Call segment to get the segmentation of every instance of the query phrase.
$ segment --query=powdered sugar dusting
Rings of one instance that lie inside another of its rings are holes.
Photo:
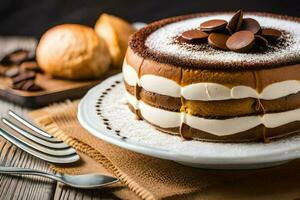
[[[250,17],[256,19],[262,27],[269,28],[273,28],[284,31],[284,41],[280,42],[276,45],[270,45],[269,49],[264,52],[238,53],[230,51],[215,50],[211,48],[206,48],[206,50],[201,49],[201,44],[200,46],[188,44],[184,45],[174,42],[174,38],[176,38],[185,31],[198,28],[202,22],[212,19],[224,19],[230,21],[231,15],[227,14],[222,14],[195,18],[185,20],[167,25],[155,31],[149,35],[144,44],[150,49],[148,50],[188,61],[195,61],[204,60],[207,62],[219,62],[223,64],[230,63],[241,63],[245,64],[250,63],[268,63],[269,61],[276,62],[288,62],[300,57],[300,23],[283,19],[274,18],[267,16],[246,15],[243,17]]]

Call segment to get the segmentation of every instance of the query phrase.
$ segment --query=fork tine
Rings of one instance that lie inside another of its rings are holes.
[[[61,157],[49,155],[36,150],[27,145],[23,142],[19,140],[15,137],[10,134],[5,130],[1,128],[0,129],[0,135],[7,140],[16,146],[23,150],[32,155],[48,162],[59,164],[66,164],[73,163],[79,160],[81,158],[76,154],[74,154],[66,156],[61,156]]]
[[[55,149],[64,149],[69,148],[71,147],[62,142],[58,143],[54,143],[50,142],[47,140],[41,139],[41,138],[36,136],[25,130],[13,123],[9,120],[5,118],[2,118],[2,122],[12,129],[19,133],[20,134],[34,142],[38,143],[44,146]],[[74,148],[73,151],[75,152]]]
[[[26,127],[30,129],[39,134],[39,135],[36,136],[39,137],[44,140],[46,140],[50,142],[56,142],[58,143],[62,141],[58,140],[41,129],[35,126],[23,118],[19,115],[14,112],[15,111],[9,110],[8,113],[10,116],[22,124]]]
[[[24,141],[6,131],[14,140],[24,144],[31,148],[46,154],[54,156],[63,156],[75,154],[76,152],[75,150],[71,148],[61,149],[48,148],[44,146],[42,146],[38,143],[35,140],[36,145],[34,145],[31,143],[26,142],[28,141]],[[17,130],[19,131],[18,128],[19,127],[13,126]],[[8,123],[10,127],[10,125],[13,125]],[[6,122],[8,121],[3,120]]]

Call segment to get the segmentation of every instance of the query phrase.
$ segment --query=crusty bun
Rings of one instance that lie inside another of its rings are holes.
[[[83,79],[92,79],[99,78],[109,67],[111,59],[107,46],[103,39],[99,38],[95,31],[93,29],[86,26],[73,24],[64,24],[52,28],[43,35],[38,45],[36,54],[38,63],[44,72],[54,77],[74,80]]]
[[[127,22],[122,19],[115,16],[110,15],[103,13],[99,18],[96,23],[95,28],[96,31],[99,36],[105,40],[109,48],[110,53],[112,57],[112,65],[116,68],[121,68],[125,54],[127,49],[129,36],[134,32],[135,32],[135,29]]]

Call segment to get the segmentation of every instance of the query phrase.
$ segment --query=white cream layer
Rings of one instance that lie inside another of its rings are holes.
[[[238,117],[221,120],[219,119],[210,119],[202,118],[194,116],[184,113],[177,112],[173,112],[153,107],[147,104],[142,101],[139,101],[133,96],[126,91],[127,100],[135,109],[139,109],[144,119],[153,124],[163,128],[170,128],[179,127],[182,122],[183,122],[191,127],[199,130],[204,131],[217,136],[223,136],[230,135],[241,132],[246,131],[255,127],[261,124],[268,128],[275,128],[296,121],[300,121],[300,108],[294,110],[277,113],[273,113],[261,115],[253,116]]]
[[[159,94],[174,97],[183,97],[189,100],[200,100],[204,101],[225,100],[232,99],[253,98],[269,100],[275,99],[283,97],[300,92],[300,82],[297,80],[289,80],[275,83],[271,84],[264,88],[262,92],[260,93],[256,90],[250,87],[241,85],[230,88],[220,84],[216,83],[198,83],[192,84],[182,87],[176,82],[167,78],[160,76],[148,74],[138,78],[138,75],[134,68],[129,65],[125,61],[123,65],[123,71],[124,79],[128,85],[134,86],[137,84],[144,88],[145,90]]]

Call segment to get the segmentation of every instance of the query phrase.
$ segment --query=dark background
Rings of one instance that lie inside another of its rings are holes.
[[[241,8],[246,11],[258,11],[278,13],[300,17],[300,0],[209,0],[122,0],[36,0],[0,0],[0,35],[22,35],[39,37],[49,28],[55,25],[65,23],[78,23],[93,26],[101,12],[105,12],[122,17],[131,22],[139,21],[150,22],[161,18],[178,15],[198,12],[217,11],[234,11]]]

